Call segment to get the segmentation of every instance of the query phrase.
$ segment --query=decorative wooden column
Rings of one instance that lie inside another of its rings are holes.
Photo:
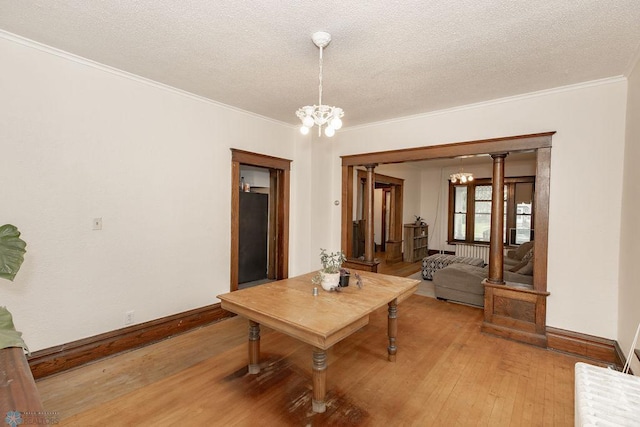
[[[504,250],[503,239],[504,215],[504,161],[507,155],[506,153],[491,154],[493,161],[492,192],[491,220],[490,237],[489,266],[489,272],[487,282],[493,284],[504,284],[503,275]]]
[[[504,199],[504,160],[507,154],[493,154],[493,168],[491,230],[488,278],[483,282],[485,291],[484,300],[484,319],[481,330],[487,333],[547,348],[546,321],[546,298],[550,293],[538,289],[541,285],[531,289],[523,285],[504,281],[503,267],[504,255],[503,237]],[[542,279],[540,270],[534,270],[534,283]],[[546,248],[542,248],[544,253],[540,257],[544,256],[546,261]],[[538,167],[542,160],[538,159]]]
[[[369,164],[365,166],[367,170],[366,191],[366,200],[367,204],[365,208],[365,249],[364,262],[373,262],[375,253],[374,232],[374,200],[375,180],[374,169],[377,164]]]

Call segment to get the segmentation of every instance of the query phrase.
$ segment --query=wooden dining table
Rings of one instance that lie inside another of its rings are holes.
[[[315,272],[256,286],[249,288],[219,295],[222,308],[249,319],[248,364],[248,374],[258,374],[260,370],[259,360],[260,354],[260,325],[264,325],[308,344],[312,346],[312,385],[313,389],[312,408],[314,412],[321,413],[326,411],[325,397],[326,393],[327,350],[340,341],[369,323],[369,317],[371,313],[384,305],[388,305],[388,361],[395,361],[397,350],[396,344],[397,328],[398,304],[416,291],[420,280],[392,276],[369,272],[352,270],[350,285],[335,291],[326,291],[318,286],[316,296],[312,279]],[[356,272],[360,279],[355,277]],[[357,285],[358,280],[362,286]]]

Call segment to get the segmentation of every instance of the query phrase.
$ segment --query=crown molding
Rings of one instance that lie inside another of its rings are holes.
[[[522,100],[541,97],[566,92],[587,88],[594,87],[621,82],[626,82],[627,78],[623,75],[611,77],[574,84],[511,96],[454,107],[445,109],[422,113],[386,120],[348,127],[346,126],[340,131],[343,134],[348,131],[389,124],[418,119],[431,117],[463,111],[470,110]]]
[[[226,104],[180,89],[110,66],[76,55],[71,53],[0,29],[0,38],[30,48],[74,62],[89,67],[108,73],[149,86],[193,99],[202,102],[236,112],[293,129],[297,128],[296,126],[245,110]]]

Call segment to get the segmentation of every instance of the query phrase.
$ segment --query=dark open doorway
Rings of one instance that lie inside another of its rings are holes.
[[[231,204],[231,235],[230,290],[233,291],[237,290],[240,282],[240,255],[241,187],[241,167],[245,166],[258,168],[268,171],[268,189],[263,196],[245,197],[247,199],[265,199],[259,205],[266,205],[266,213],[267,251],[266,255],[267,273],[267,280],[280,280],[288,277],[289,208],[290,166],[290,160],[240,150],[232,149]],[[254,210],[251,206],[244,208]],[[246,276],[241,279],[246,281]]]
[[[402,261],[402,229],[403,207],[403,197],[404,179],[397,178],[375,173],[375,189],[381,191],[379,208],[376,212],[375,220],[378,224],[380,251],[385,253],[385,260],[389,263]],[[346,256],[353,258],[360,258],[364,253],[365,207],[368,203],[365,189],[366,171],[357,169],[357,201],[358,205],[357,216],[353,221],[354,239],[352,246],[352,252]]]

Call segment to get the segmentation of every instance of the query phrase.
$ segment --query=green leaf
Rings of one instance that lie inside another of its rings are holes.
[[[16,331],[12,319],[10,312],[4,307],[0,307],[0,349],[11,347],[21,347],[27,350],[27,346],[26,345],[21,337],[21,332]]]
[[[0,227],[0,277],[12,281],[22,265],[24,258],[26,243],[19,237],[20,233],[16,227],[10,224],[6,224]]]

